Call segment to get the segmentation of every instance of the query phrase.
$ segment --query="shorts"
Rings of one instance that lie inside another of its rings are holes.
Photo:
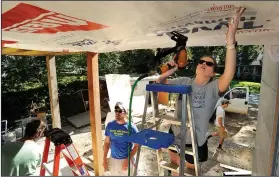
[[[208,160],[208,149],[207,140],[202,146],[198,146],[198,150],[199,162],[204,162]],[[186,161],[191,164],[194,164],[194,157],[192,155],[186,154],[185,155],[185,161]],[[191,144],[185,144],[185,148],[189,147],[193,147],[192,146]],[[171,151],[175,153],[179,153],[175,150],[168,149]],[[170,134],[174,134],[173,133],[171,129],[170,127],[169,132]]]
[[[215,126],[213,130],[216,132],[220,132],[219,133],[220,138],[224,138],[224,139],[228,138],[228,134],[226,130],[224,131],[222,131],[221,127]]]
[[[122,169],[122,164],[124,160],[125,159],[115,159],[111,157],[109,160],[109,174],[108,172],[107,176],[128,176],[128,169],[124,171]],[[130,171],[130,175],[133,176],[134,168],[134,159],[132,160],[131,158],[131,161],[133,161],[130,165],[131,169]]]

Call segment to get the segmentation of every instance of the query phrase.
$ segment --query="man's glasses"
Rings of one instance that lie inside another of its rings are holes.
[[[202,60],[200,60],[199,63],[200,64],[206,63],[207,66],[211,67],[215,64],[213,62]]]

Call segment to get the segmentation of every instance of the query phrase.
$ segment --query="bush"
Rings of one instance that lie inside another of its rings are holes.
[[[249,88],[249,92],[251,93],[258,94],[260,93],[260,89],[261,85],[260,83],[253,82],[249,82],[241,81],[233,80],[231,84],[232,89],[234,87],[247,87]]]

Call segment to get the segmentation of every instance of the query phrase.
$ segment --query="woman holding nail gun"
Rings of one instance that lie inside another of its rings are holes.
[[[245,10],[244,8],[239,8],[236,12],[234,16],[229,23],[229,27],[226,36],[226,52],[225,69],[223,74],[218,79],[214,80],[212,79],[215,75],[217,65],[215,60],[209,56],[205,56],[201,58],[197,66],[196,71],[196,75],[194,79],[188,78],[186,77],[171,79],[167,81],[167,84],[186,85],[192,85],[192,97],[193,111],[195,122],[195,127],[196,131],[198,148],[199,160],[201,162],[207,161],[208,157],[208,150],[206,133],[207,133],[209,126],[209,120],[214,111],[214,108],[218,100],[222,95],[228,88],[234,76],[236,67],[236,42],[235,35],[239,24],[240,18]],[[168,64],[174,67],[173,68],[161,74],[156,83],[165,83],[166,79],[177,71],[179,65],[173,61]],[[170,149],[169,154],[171,162],[179,166],[180,162],[179,155],[176,151]],[[187,168],[194,169],[194,160],[193,156],[185,154],[186,166]],[[176,107],[176,116],[181,119],[182,112],[181,103],[182,99],[178,99]],[[172,125],[169,132],[174,134],[176,137],[180,131],[180,127]],[[186,146],[191,146],[191,140],[189,131],[187,131],[186,140]]]

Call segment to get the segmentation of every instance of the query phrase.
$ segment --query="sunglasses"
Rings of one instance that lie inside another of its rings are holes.
[[[200,60],[199,63],[200,64],[206,63],[207,66],[211,67],[215,64],[213,62],[202,60]]]
[[[117,113],[121,113],[126,112],[124,110],[120,109],[115,109],[116,114]]]

